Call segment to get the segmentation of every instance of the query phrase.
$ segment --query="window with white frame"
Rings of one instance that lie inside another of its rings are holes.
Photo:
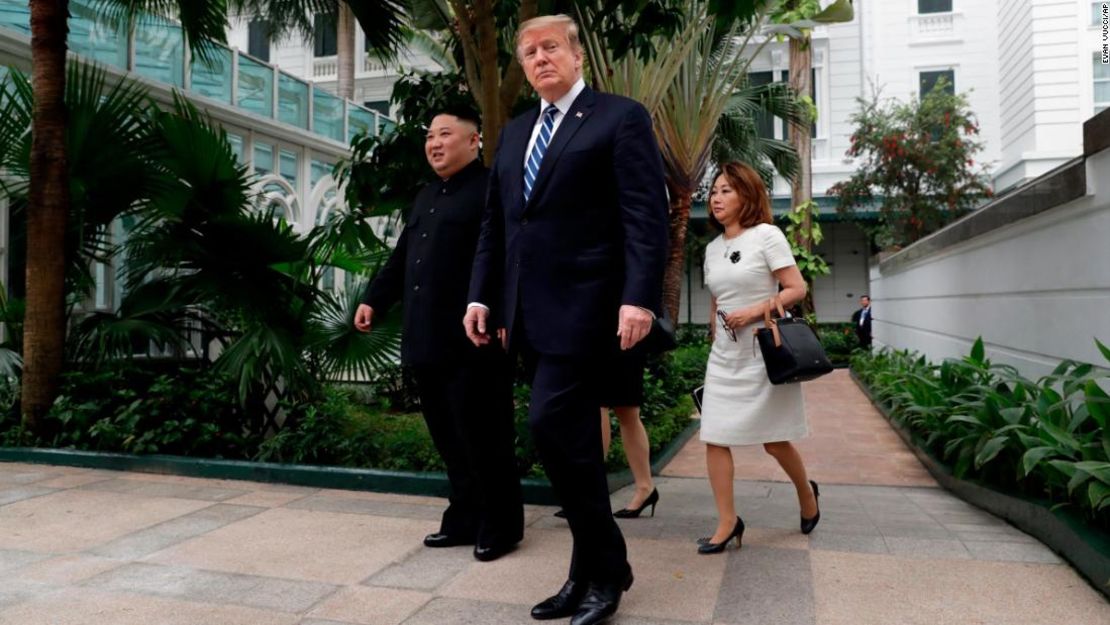
[[[1093,57],[1093,112],[1096,114],[1109,107],[1110,107],[1110,65],[1104,64],[1101,57],[1101,52],[1094,52]]]
[[[758,134],[761,138],[771,139],[788,140],[789,136],[789,125],[781,119],[762,112],[756,114],[756,123]],[[749,84],[754,85],[764,85],[774,82],[776,78],[781,82],[789,83],[789,70],[779,70],[777,71],[766,71],[752,72],[748,74]],[[816,68],[811,68],[811,74],[810,97],[816,107],[818,103],[818,87],[819,73]],[[816,138],[818,134],[818,126],[815,119],[811,127],[811,137]],[[820,120],[820,114],[816,117]]]
[[[919,97],[923,98],[935,88],[943,79],[944,83],[944,91],[951,95],[955,95],[955,72],[951,69],[944,70],[931,70],[919,72]]]
[[[953,11],[953,0],[918,0],[918,14],[922,14],[945,13]]]
[[[337,52],[337,19],[336,15],[332,13],[326,14],[317,14],[314,19],[314,57],[320,57],[336,56]]]
[[[248,27],[248,54],[256,58],[265,62],[270,62],[270,27],[267,21],[259,19],[254,19],[249,22]]]

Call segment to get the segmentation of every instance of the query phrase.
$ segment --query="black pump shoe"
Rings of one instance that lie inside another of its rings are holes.
[[[653,489],[652,493],[645,499],[639,507],[634,509],[624,508],[613,513],[613,516],[617,518],[638,518],[645,509],[650,505],[651,507],[651,516],[654,517],[655,512],[655,508],[659,500],[659,494],[657,489]]]
[[[811,479],[809,482],[813,491],[815,499],[818,505],[818,510],[814,517],[807,519],[805,517],[801,517],[800,527],[802,534],[810,534],[817,525],[820,519],[819,496],[819,489],[817,483]]]
[[[719,543],[714,543],[710,542],[711,537],[699,539],[698,553],[703,555],[721,553],[726,549],[730,541],[735,537],[738,550],[742,545],[742,536],[745,529],[745,526],[741,518],[737,515],[736,524],[733,530],[724,540]]]

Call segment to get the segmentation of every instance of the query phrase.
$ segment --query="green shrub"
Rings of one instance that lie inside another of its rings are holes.
[[[1087,364],[1064,360],[1051,374],[1034,381],[1022,377],[1013,367],[989,362],[980,338],[968,357],[935,365],[914,353],[884,350],[872,355],[859,352],[852,356],[852,368],[896,422],[906,426],[931,454],[950,465],[956,477],[973,477],[1001,488],[1049,499],[1056,504],[1074,506],[1102,527],[1110,530],[1110,398],[1104,388],[1110,384],[1110,371]],[[1110,361],[1110,350],[1098,342],[1102,354]]]
[[[40,445],[88,450],[149,454],[159,453],[216,457],[243,457],[257,445],[257,439],[243,435],[248,430],[245,415],[236,402],[236,388],[233,381],[212,371],[181,367],[169,373],[159,373],[151,367],[123,365],[98,371],[72,371],[63,375],[61,391],[46,419],[46,436],[32,442]]]
[[[820,341],[833,365],[847,365],[853,351],[859,349],[859,343],[852,323],[819,323],[815,328]]]

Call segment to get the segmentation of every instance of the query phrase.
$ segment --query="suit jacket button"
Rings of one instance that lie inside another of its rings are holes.
[[[528,220],[529,219],[525,218],[520,221],[521,225],[526,225],[528,224]]]
[[[421,238],[427,238],[427,233],[425,232],[426,233],[421,233]]]
[[[430,214],[435,214],[436,210],[435,208],[431,208],[429,211]]]
[[[420,264],[422,261],[422,259],[417,258],[415,261],[416,264]]]
[[[420,290],[420,286],[419,285],[415,285],[413,288],[413,291],[418,291]]]

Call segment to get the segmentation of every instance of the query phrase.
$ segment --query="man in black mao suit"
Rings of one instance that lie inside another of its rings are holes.
[[[467,112],[454,111],[435,116],[429,127],[425,147],[427,159],[439,178],[420,190],[394,252],[369,287],[354,320],[358,330],[369,331],[375,314],[384,314],[398,299],[403,301],[402,363],[413,371],[424,416],[434,442],[445,463],[451,488],[449,506],[443,515],[439,531],[424,538],[428,548],[475,544],[474,556],[481,561],[493,560],[512,549],[523,537],[523,511],[521,489],[515,461],[511,370],[507,356],[499,345],[474,346],[457,322],[467,307],[467,290],[484,207],[488,172],[478,158],[479,137],[476,117]]]
[[[855,329],[860,347],[864,349],[870,349],[872,342],[872,318],[870,297],[867,295],[862,295],[859,300],[861,308],[853,313],[852,318],[852,322]]]
[[[539,620],[573,616],[572,625],[587,625],[603,621],[616,611],[622,592],[633,582],[624,540],[612,516],[601,447],[598,386],[606,380],[604,365],[618,349],[629,349],[648,334],[654,316],[661,313],[661,286],[667,251],[667,204],[661,160],[648,112],[635,101],[587,89],[581,79],[582,53],[573,19],[565,16],[548,16],[521,24],[516,50],[527,78],[541,98],[540,106],[510,121],[503,130],[491,172],[487,207],[471,282],[470,305],[463,323],[475,344],[489,343],[491,329],[505,327],[512,350],[523,354],[533,373],[529,420],[535,444],[570,525],[574,543],[569,578],[559,593],[534,607],[531,615]]]

